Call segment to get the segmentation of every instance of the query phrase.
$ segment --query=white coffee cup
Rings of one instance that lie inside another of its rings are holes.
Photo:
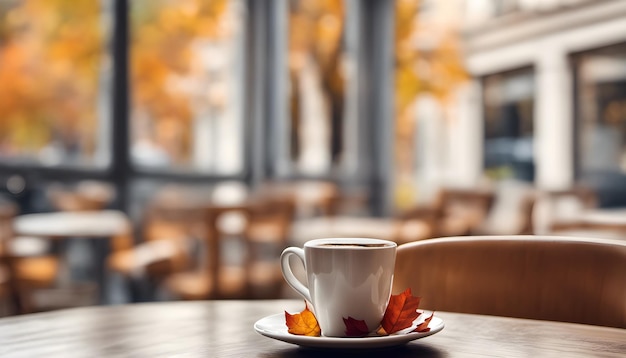
[[[291,287],[312,304],[314,313],[320,326],[322,335],[332,337],[347,337],[344,320],[350,317],[356,320],[364,320],[370,332],[376,330],[379,326],[390,298],[397,244],[386,240],[362,238],[326,238],[307,241],[303,249],[295,247],[286,248],[281,255],[281,266],[284,278]],[[290,256],[296,256],[303,262],[307,276],[308,288],[293,275],[289,260]]]

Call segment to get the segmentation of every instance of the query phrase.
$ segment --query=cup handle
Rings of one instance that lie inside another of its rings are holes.
[[[282,252],[281,257],[281,268],[283,276],[287,283],[306,300],[310,303],[312,302],[310,295],[309,289],[296,278],[291,269],[289,262],[289,258],[292,254],[299,258],[302,262],[306,271],[306,265],[304,251],[303,249],[295,247],[288,247]]]

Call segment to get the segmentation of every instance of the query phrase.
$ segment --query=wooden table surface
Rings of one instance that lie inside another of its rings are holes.
[[[302,310],[303,302],[296,300],[272,300],[268,301],[202,301],[137,304],[133,305],[88,307],[0,319],[0,356],[7,357],[314,357],[343,357],[348,356],[371,357],[480,357],[490,356],[505,357],[626,357],[626,329],[610,328],[573,324],[443,312],[435,313],[445,321],[445,327],[441,332],[398,347],[381,350],[371,349],[360,351],[323,351],[303,348],[262,336],[253,330],[254,321],[266,316],[286,311],[295,312]]]

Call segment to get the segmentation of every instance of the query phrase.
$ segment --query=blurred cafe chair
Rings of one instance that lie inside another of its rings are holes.
[[[439,229],[435,236],[456,236],[463,233],[468,234],[478,229],[485,221],[493,205],[496,196],[492,190],[483,188],[465,188],[445,187],[440,192],[439,204],[441,208],[439,223]]]
[[[435,232],[437,232],[439,225],[439,220],[441,216],[441,209],[438,204],[433,206],[429,205],[417,205],[409,209],[403,211],[395,216],[397,222],[394,234],[392,240],[399,244],[427,239],[436,237]]]
[[[152,201],[148,203],[142,217],[139,232],[142,241],[135,245],[126,245],[127,240],[120,240],[107,259],[107,266],[126,281],[133,301],[154,298],[156,288],[169,274],[186,270],[193,266],[194,258],[192,254],[197,245],[194,240],[201,217],[201,209],[186,205],[181,192],[176,188],[168,187],[158,194]]]
[[[571,188],[562,190],[543,190],[538,192],[536,205],[534,215],[534,221],[535,233],[540,234],[546,234],[559,231],[571,229],[579,229],[581,225],[579,218],[584,211],[597,208],[598,204],[597,195],[593,189],[582,185],[577,185]]]
[[[204,259],[191,269],[174,273],[165,278],[163,282],[164,289],[176,298],[186,300],[192,300],[216,298],[247,298],[247,287],[245,266],[239,262],[231,263],[223,255],[228,252],[226,239],[231,237],[219,229],[219,221],[224,215],[245,210],[238,207],[226,209],[222,207],[208,207],[203,210],[203,221],[206,228],[204,240],[205,250]]]
[[[295,204],[291,196],[264,192],[243,203],[235,204],[218,204],[204,209],[205,237],[206,252],[205,261],[195,269],[170,275],[164,282],[164,287],[176,297],[187,300],[222,298],[266,298],[279,296],[283,281],[278,261],[279,254],[285,246],[295,209]],[[222,219],[232,214],[242,214],[245,218],[245,226],[241,235],[235,234],[224,225]]]
[[[280,297],[284,282],[279,262],[280,253],[288,246],[289,235],[295,215],[295,201],[292,195],[272,196],[260,198],[249,206],[247,216],[248,222],[244,233],[244,237],[247,244],[247,279],[251,298],[276,298]]]
[[[225,235],[236,236],[243,235],[246,219],[245,215],[236,210],[222,212],[214,217],[206,211],[213,206],[230,206],[239,207],[246,201],[248,194],[247,186],[239,181],[223,181],[211,188],[174,184],[169,184],[161,188],[155,196],[148,204],[143,216],[141,227],[142,241],[137,245],[117,251],[109,257],[108,264],[111,269],[121,275],[128,282],[134,300],[152,299],[162,287],[178,295],[179,286],[186,288],[198,283],[202,286],[206,284],[204,275],[197,274],[196,270],[207,260],[208,231],[217,230]],[[174,282],[174,290],[169,290],[167,282]],[[201,291],[206,288],[198,287]],[[177,277],[170,280],[170,276]]]
[[[626,240],[626,211],[622,208],[598,208],[598,195],[592,188],[578,185],[567,190],[549,191],[542,192],[535,214],[535,227],[542,228],[538,233],[562,236],[606,238],[611,239]]]
[[[94,180],[83,180],[71,186],[59,183],[51,184],[46,191],[47,196],[52,205],[56,210],[67,211],[78,211],[101,210],[107,207],[114,199],[116,195],[114,187],[110,184],[105,182]]]
[[[12,313],[17,307],[16,293],[14,285],[13,277],[9,259],[7,254],[6,254],[8,243],[11,239],[12,231],[11,225],[12,221],[11,219],[14,214],[14,207],[7,202],[0,202],[0,317]]]
[[[494,194],[491,190],[478,188],[464,188],[444,187],[438,193],[435,200],[429,204],[420,204],[397,215],[399,220],[398,231],[395,241],[400,244],[434,237],[467,235],[481,227],[485,221],[494,201]]]
[[[47,254],[44,249],[39,247],[37,238],[23,237],[16,237],[13,228],[13,222],[18,210],[15,204],[5,201],[0,201],[0,271],[2,271],[0,281],[4,281],[2,291],[11,296],[16,313],[30,313],[42,309],[35,304],[33,296],[38,289],[50,287],[55,283],[59,269],[59,261],[55,256]]]
[[[282,197],[289,196],[293,197],[296,207],[296,217],[302,218],[333,215],[337,213],[341,198],[337,183],[325,180],[299,180],[295,181],[272,181],[264,183],[256,190],[263,195]]]
[[[536,192],[533,186],[522,182],[505,180],[497,184],[493,192],[494,196],[492,205],[490,205],[490,209],[483,221],[470,230],[470,235],[526,235],[535,234],[533,214],[535,209],[536,199]]]
[[[626,328],[626,242],[617,240],[547,236],[525,236],[503,235],[499,236],[475,236],[440,238],[405,244],[398,247],[393,289],[394,293],[399,293],[410,287],[413,295],[422,297],[421,306],[427,309],[523,318],[569,322]]]
[[[13,303],[11,299],[13,295],[13,291],[11,285],[11,277],[8,269],[6,265],[1,261],[3,261],[0,257],[0,317],[8,315],[13,309],[12,305]]]

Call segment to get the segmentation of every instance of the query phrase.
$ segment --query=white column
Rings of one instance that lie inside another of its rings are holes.
[[[479,184],[483,170],[483,116],[482,111],[481,88],[479,80],[473,80],[458,88],[452,101],[448,115],[447,127],[447,152],[446,183],[453,186],[466,187],[473,187]]]
[[[415,102],[416,125],[415,128],[415,156],[416,160],[415,171],[416,184],[418,192],[418,203],[431,202],[441,185],[442,167],[444,144],[444,138],[443,123],[445,119],[441,104],[438,101],[433,95],[427,94],[423,94],[418,96]]]
[[[572,102],[572,88],[571,73],[565,51],[559,49],[558,45],[547,39],[537,51],[535,104],[534,115],[534,131],[535,143],[534,148],[536,173],[535,178],[535,185],[542,189],[563,189],[572,185],[573,179],[573,122],[571,110]]]

